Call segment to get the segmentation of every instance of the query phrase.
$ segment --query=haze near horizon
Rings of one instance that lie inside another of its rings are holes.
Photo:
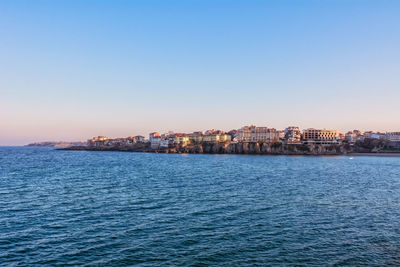
[[[97,135],[117,136],[144,135],[152,131],[165,131],[186,132],[209,129],[230,130],[253,124],[283,129],[290,125],[328,129],[353,130],[399,131],[400,67],[400,1],[223,1],[151,1],[0,1],[0,110],[0,145],[20,145],[36,141],[69,141],[84,140]]]

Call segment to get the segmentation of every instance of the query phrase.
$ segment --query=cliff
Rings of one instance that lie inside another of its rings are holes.
[[[222,143],[203,143],[184,147],[177,146],[179,147],[158,150],[157,152],[172,153],[196,153],[219,154],[254,154],[285,155],[339,155],[352,152],[343,145],[331,145],[327,146],[319,145],[286,144],[278,143]]]
[[[177,145],[176,147],[155,149],[151,149],[148,143],[144,143],[127,146],[101,147],[90,147],[82,146],[65,148],[65,150],[80,150],[103,151],[115,151],[138,152],[170,153],[181,153],[204,154],[243,154],[276,155],[341,155],[353,152],[349,146],[343,145],[309,145],[297,144],[267,143],[228,143],[205,143],[193,144],[186,146]]]

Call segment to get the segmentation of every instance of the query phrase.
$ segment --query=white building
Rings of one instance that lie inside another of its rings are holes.
[[[161,137],[159,133],[158,132],[154,132],[149,134],[149,138],[150,144],[152,149],[158,149],[160,145],[161,139]]]
[[[256,126],[245,126],[237,130],[237,132],[236,137],[237,141],[242,142],[250,142],[252,138],[252,129],[250,129]]]
[[[291,126],[289,127],[287,127],[284,131],[284,139],[286,143],[291,144],[301,143],[301,132],[299,128],[300,127]]]
[[[385,136],[385,139],[391,142],[400,142],[400,132],[387,132]]]
[[[104,136],[99,136],[97,137],[93,137],[93,138],[88,140],[87,143],[88,146],[92,146],[99,147],[104,146],[108,143],[110,139],[108,137]]]
[[[168,139],[163,139],[165,140],[161,140],[159,144],[160,147],[163,148],[168,148],[169,147],[169,143],[170,143]]]
[[[280,133],[280,132],[275,129],[266,127],[257,127],[253,125],[251,126],[245,126],[237,130],[236,136],[236,140],[240,142],[270,142],[279,141]]]
[[[136,136],[135,135],[136,141],[137,142],[144,142],[145,141],[145,137],[140,135]]]

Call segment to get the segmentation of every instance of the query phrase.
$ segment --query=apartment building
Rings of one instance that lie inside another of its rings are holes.
[[[181,133],[176,133],[178,134],[174,134],[174,144],[180,144],[181,146],[185,146],[189,144],[190,143],[190,139],[189,135]]]
[[[338,130],[334,130],[316,129],[311,128],[303,131],[303,143],[308,144],[334,144],[338,143],[339,137],[339,132]]]
[[[204,133],[200,131],[196,132],[194,132],[188,135],[190,141],[194,143],[201,143],[203,140]]]
[[[284,130],[284,139],[285,143],[290,144],[296,144],[301,143],[301,132],[299,128],[300,127],[290,126]]]
[[[135,135],[136,142],[144,142],[145,141],[145,137],[140,135],[136,136]]]
[[[223,143],[224,142],[231,141],[231,135],[230,135],[223,133],[220,133],[216,134],[204,135],[202,139],[202,142],[219,142]]]
[[[387,132],[385,136],[385,139],[392,142],[400,142],[400,132]]]
[[[385,138],[389,142],[392,147],[400,148],[400,132],[387,132]]]
[[[87,145],[93,147],[97,147],[104,146],[110,139],[108,137],[104,136],[100,136],[96,137],[92,137],[94,138],[88,140],[87,143]]]
[[[240,142],[270,142],[279,141],[280,137],[280,132],[273,128],[263,127],[257,127],[253,125],[249,126],[245,126],[237,130],[236,135],[236,140]]]
[[[149,136],[150,145],[152,149],[158,149],[160,145],[161,139],[161,137],[159,133],[157,132],[152,132],[154,133],[150,133]]]

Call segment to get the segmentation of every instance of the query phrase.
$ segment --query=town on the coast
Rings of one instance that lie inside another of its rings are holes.
[[[358,130],[350,131],[344,134],[337,130],[317,129],[310,128],[302,130],[294,125],[281,130],[264,126],[260,127],[252,125],[228,131],[214,130],[199,131],[190,133],[177,133],[171,132],[165,133],[153,132],[149,134],[148,138],[139,135],[122,138],[109,138],[105,136],[94,137],[88,140],[86,146],[73,146],[66,149],[77,150],[123,151],[142,152],[173,153],[202,153],[225,154],[276,154],[299,155],[331,155],[353,153],[400,153],[400,132],[376,132],[370,131],[362,132]]]

